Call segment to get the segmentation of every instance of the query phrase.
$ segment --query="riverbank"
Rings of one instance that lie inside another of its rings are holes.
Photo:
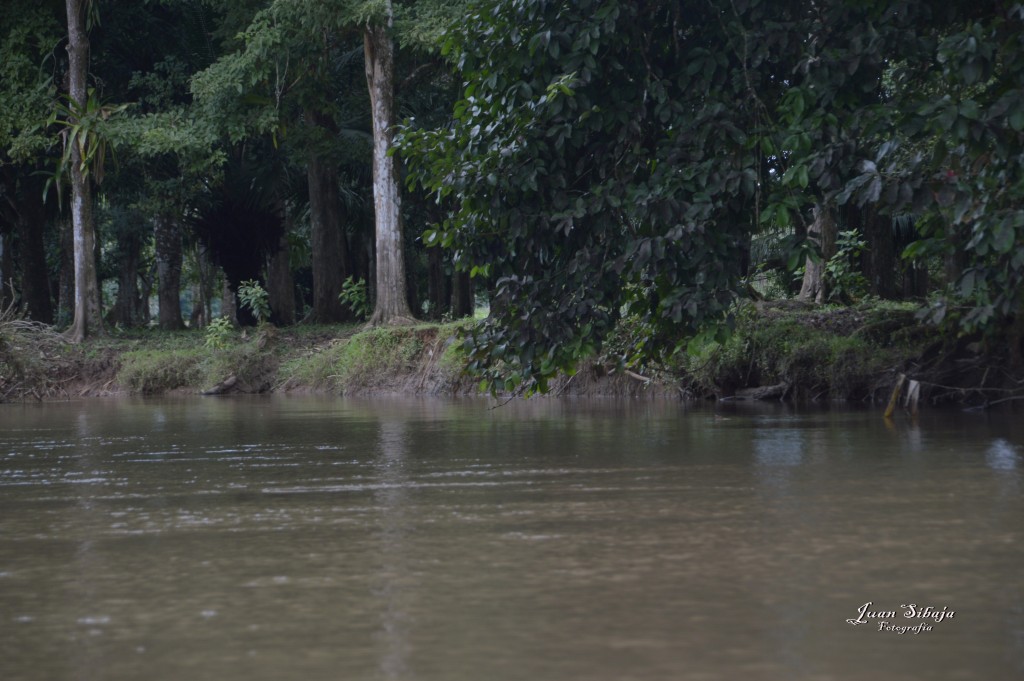
[[[225,330],[213,343],[208,332],[121,331],[74,346],[50,328],[9,319],[0,326],[0,401],[71,399],[94,396],[181,394],[280,393],[456,395],[476,393],[477,382],[465,372],[466,359],[458,335],[473,321],[368,330],[358,325],[271,327]],[[698,344],[659,365],[626,368],[621,361],[622,341],[607,344],[603,354],[584,362],[577,373],[552,383],[553,395],[655,397],[671,399],[765,399],[810,403],[833,402],[885,404],[901,374],[919,383],[921,404],[957,403],[973,406],[1011,403],[1024,394],[1024,375],[1010,367],[1006,351],[976,339],[947,337],[919,323],[908,305],[882,304],[825,308],[784,301],[746,306],[738,315],[735,334],[727,341]]]

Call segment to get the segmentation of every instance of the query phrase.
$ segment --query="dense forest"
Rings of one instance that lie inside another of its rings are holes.
[[[624,366],[636,369],[730,337],[743,300],[796,299],[823,306],[913,300],[920,324],[1006,350],[1007,362],[1020,366],[1024,317],[1024,5],[1008,1],[774,0],[448,0],[6,0],[0,15],[0,310],[64,330],[71,341],[131,328],[203,329],[220,316],[244,325],[257,322],[245,293],[265,292],[269,318],[277,327],[362,320],[380,326],[465,317],[486,302],[490,314],[465,330],[469,366],[491,386],[534,390],[616,343]]]

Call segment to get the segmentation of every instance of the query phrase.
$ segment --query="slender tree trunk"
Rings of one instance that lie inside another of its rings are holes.
[[[0,311],[6,310],[14,300],[13,284],[14,268],[10,244],[10,239],[0,232]]]
[[[236,294],[230,284],[229,278],[225,274],[222,290],[221,316],[227,318],[233,325],[238,326],[237,312],[238,310]]]
[[[815,262],[808,258],[805,264],[805,270],[802,287],[798,297],[803,300],[812,301],[822,304],[828,299],[828,283],[825,278],[825,264],[835,255],[836,249],[837,229],[835,221],[831,211],[828,207],[819,204],[814,209],[814,221],[809,230],[809,238],[815,240],[819,247],[821,258],[820,262]]]
[[[195,289],[195,303],[190,321],[192,328],[202,328],[208,325],[212,318],[211,299],[213,295],[214,271],[205,246],[199,245],[196,249],[194,255],[198,279]]]
[[[46,222],[43,203],[39,199],[42,193],[43,182],[31,173],[3,172],[4,185],[3,190],[5,209],[0,216],[7,225],[7,239],[2,258],[5,264],[0,267],[0,299],[10,300],[20,297],[20,305],[30,319],[48,324],[53,322],[53,308],[51,299],[49,275],[45,256],[44,233]],[[15,260],[20,271],[19,286],[20,296],[14,294]]]
[[[373,142],[373,177],[376,235],[376,299],[374,312],[370,320],[371,325],[409,324],[414,321],[406,296],[406,279],[401,219],[401,202],[395,158],[387,153],[392,145],[394,133],[394,49],[391,32],[393,15],[390,0],[385,0],[386,21],[382,24],[368,23],[364,30],[364,46],[365,68],[372,110]]]
[[[452,282],[452,303],[451,301],[452,315],[455,318],[460,318],[472,315],[474,312],[474,298],[472,286],[472,282],[469,272],[460,271],[456,270],[453,275]]]
[[[48,324],[53,322],[53,310],[50,293],[43,235],[45,220],[42,209],[42,204],[30,200],[25,202],[18,216],[19,251],[22,280],[22,302],[30,319]]]
[[[177,220],[165,215],[160,215],[156,217],[154,233],[155,241],[155,257],[157,268],[159,313],[158,318],[160,328],[166,330],[176,330],[184,328],[180,302],[180,289],[182,265],[182,246],[181,233]]]
[[[142,326],[149,326],[152,318],[151,309],[151,300],[154,283],[156,279],[156,266],[155,262],[151,262],[145,273],[140,272],[140,317]]]
[[[11,234],[16,221],[17,207],[17,201],[14,189],[16,177],[10,167],[5,172],[1,170],[4,183],[3,192],[4,201],[0,205],[0,311],[6,310],[12,303],[15,296],[13,288],[14,266]]]
[[[137,233],[131,233],[122,236],[119,246],[120,251],[118,285],[118,293],[113,316],[115,323],[124,328],[139,327],[142,323],[140,296],[138,282],[141,259],[141,239]]]
[[[308,162],[307,171],[309,190],[311,225],[311,262],[313,274],[313,321],[320,323],[343,321],[347,318],[347,311],[338,298],[344,280],[348,272],[348,260],[347,245],[340,223],[340,200],[337,184],[337,173],[333,166],[314,154]]]
[[[427,248],[428,262],[428,299],[430,303],[430,316],[434,319],[440,319],[449,309],[450,295],[448,289],[448,278],[445,272],[444,252],[438,247]]]
[[[947,285],[956,285],[968,263],[967,252],[963,247],[965,240],[956,225],[947,225],[947,242],[949,249],[943,261],[943,271]]]
[[[90,335],[103,335],[100,294],[95,263],[95,227],[93,222],[91,189],[81,167],[82,159],[77,145],[72,145],[71,166],[73,241],[75,284],[74,320],[66,335],[73,342],[80,342]],[[84,110],[87,98],[86,78],[87,74],[89,42],[85,32],[84,0],[65,0],[69,41],[67,49],[69,56],[69,96],[80,110]]]
[[[278,250],[269,257],[267,284],[270,307],[272,311],[272,321],[279,325],[290,325],[295,323],[295,301],[294,282],[289,263],[287,230],[281,236]]]
[[[891,221],[888,216],[879,215],[872,207],[868,206],[863,209],[854,209],[850,212],[859,222],[867,245],[862,258],[863,272],[868,282],[870,293],[884,299],[894,299],[898,297],[899,291],[896,282],[897,261]]]
[[[374,282],[374,252],[373,235],[364,233],[372,230],[354,230],[350,243],[350,251],[352,255],[352,275],[354,279],[367,281],[371,295],[374,290],[374,286],[369,286],[370,282]]]
[[[910,262],[905,264],[903,282],[903,299],[918,299],[926,297],[928,293],[929,283],[929,277],[927,268],[923,263],[915,262]]]

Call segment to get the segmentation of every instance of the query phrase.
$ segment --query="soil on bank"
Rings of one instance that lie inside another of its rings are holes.
[[[1011,365],[1010,349],[978,339],[945,336],[919,322],[910,306],[877,304],[831,309],[783,301],[746,306],[738,315],[736,330],[727,342],[691,343],[689,350],[656,365],[624,367],[611,342],[602,355],[584,362],[576,374],[559,378],[551,384],[551,395],[653,397],[673,399],[780,400],[802,403],[849,402],[885,405],[900,375],[918,384],[920,404],[956,403],[972,406],[1010,405],[1024,397],[1024,371]],[[352,325],[280,328],[270,326],[233,331],[227,341],[212,345],[202,332],[125,331],[72,346],[49,327],[13,320],[0,323],[0,402],[123,395],[267,393],[461,395],[477,393],[477,381],[465,373],[466,358],[458,332],[472,321],[376,329]]]

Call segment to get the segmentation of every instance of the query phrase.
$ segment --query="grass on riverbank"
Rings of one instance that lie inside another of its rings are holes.
[[[692,393],[723,397],[771,394],[777,398],[788,397],[798,401],[877,401],[887,397],[896,374],[921,355],[930,340],[929,330],[916,321],[913,305],[877,302],[855,307],[818,308],[795,305],[750,305],[739,312],[735,334],[724,343],[709,342],[683,358],[679,370]]]
[[[155,395],[173,393],[308,391],[348,394],[376,392],[422,394],[468,392],[473,383],[462,379],[466,360],[457,335],[460,328],[475,322],[470,319],[444,324],[429,324],[383,329],[364,329],[360,324],[230,329],[217,348],[207,343],[206,333],[191,331],[132,330],[89,339],[81,345],[67,344],[54,330],[39,325],[7,324],[0,331],[1,401],[35,398],[62,398],[108,394],[132,394]],[[33,352],[45,339],[47,354]]]
[[[301,326],[285,330],[267,327],[229,330],[223,339],[222,347],[210,347],[205,334],[188,331],[164,332],[151,330],[131,332],[89,342],[86,353],[99,357],[116,355],[117,360],[112,382],[121,389],[136,394],[160,394],[173,391],[190,392],[207,392],[231,378],[235,392],[268,392],[277,384],[280,365],[297,353],[339,337],[348,337],[358,332],[355,325]]]
[[[147,330],[113,333],[76,346],[64,343],[52,329],[35,325],[0,324],[0,402],[30,398],[64,398],[90,395],[225,392],[292,392],[423,394],[462,394],[474,392],[475,380],[463,374],[467,356],[457,338],[459,329],[477,322],[469,319],[443,325],[429,324],[383,329],[365,329],[356,325],[269,327],[229,330],[220,349],[208,346],[204,332]],[[611,341],[605,355],[589,359],[577,374],[552,384],[554,394],[574,395],[663,396],[782,399],[801,401],[886,401],[898,372],[953,391],[948,398],[971,394],[975,401],[1015,394],[1019,386],[993,382],[1000,357],[979,352],[966,339],[942,337],[916,320],[912,305],[874,302],[853,307],[818,307],[784,301],[748,305],[738,310],[736,332],[724,343],[708,342],[676,355],[662,366],[618,367]],[[618,343],[629,346],[630,329],[624,324]]]
[[[455,335],[462,322],[440,325],[429,324],[389,329],[364,329],[350,325],[279,329],[272,327],[234,331],[223,349],[207,347],[203,335],[185,332],[173,334],[152,333],[149,338],[97,341],[93,354],[104,354],[128,341],[132,347],[122,350],[114,382],[129,393],[156,394],[171,392],[221,392],[228,381],[232,392],[313,391],[349,394],[365,392],[437,393],[455,391],[464,364]]]
[[[344,337],[285,361],[280,368],[285,389],[303,388],[340,393],[371,392],[436,393],[459,391],[461,384],[461,375],[465,364],[463,351],[456,337],[459,329],[472,322],[462,321],[439,325],[423,325],[370,329]]]

